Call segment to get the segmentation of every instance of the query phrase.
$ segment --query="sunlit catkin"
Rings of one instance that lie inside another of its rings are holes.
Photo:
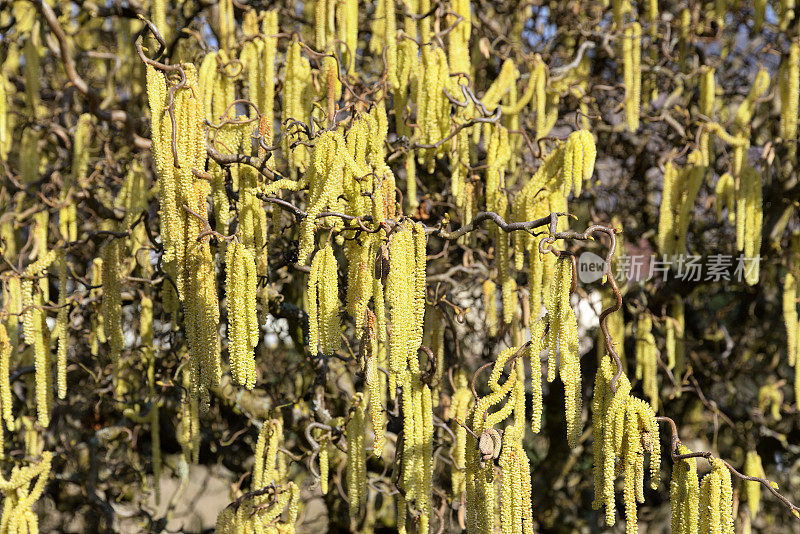
[[[332,354],[340,348],[340,329],[338,291],[338,265],[330,244],[326,244],[324,248],[320,249],[313,257],[308,284],[309,348],[314,355],[318,350],[325,354]]]
[[[69,344],[69,305],[67,301],[67,267],[65,253],[64,249],[60,249],[57,258],[58,264],[59,282],[58,291],[59,295],[58,300],[58,310],[55,329],[57,333],[57,379],[56,379],[58,395],[58,399],[65,399],[67,390],[67,355]],[[0,372],[0,379],[2,379],[2,372]]]
[[[46,315],[42,306],[44,302],[41,292],[35,290],[40,285],[33,282],[41,277],[47,278],[47,269],[55,259],[57,253],[55,249],[51,249],[38,259],[27,267],[23,273],[22,287],[23,305],[26,310],[23,316],[23,331],[26,344],[33,346],[36,390],[37,419],[40,425],[44,427],[49,426],[52,378],[50,367],[51,360],[46,339],[47,334]]]
[[[365,439],[365,401],[361,393],[357,393],[353,401],[353,405],[345,431],[345,436],[347,440],[347,487],[351,524],[357,523],[361,505],[366,502],[366,473],[365,466],[366,462]]]
[[[695,458],[674,460],[670,485],[670,497],[672,513],[671,518],[671,524],[672,532],[676,534],[698,534],[699,504],[699,483]],[[681,455],[691,453],[689,449],[680,443],[676,452]]]
[[[763,203],[762,194],[762,177],[756,169],[749,165],[744,165],[739,183],[737,210],[737,247],[743,252],[747,263],[744,270],[745,279],[748,285],[755,285],[759,281],[760,263],[760,255],[762,236]]]
[[[13,406],[13,400],[9,381],[10,361],[13,347],[12,346],[4,324],[0,323],[0,414],[4,422],[5,428],[12,430],[14,427],[14,418],[12,410]]]
[[[301,47],[299,41],[293,41],[286,55],[286,62],[282,113],[281,122],[288,131],[283,138],[283,150],[290,164],[290,170],[294,173],[298,171],[302,172],[306,171],[308,152],[306,146],[302,144],[292,147],[294,140],[307,140],[299,133],[303,130],[295,125],[290,125],[295,121],[307,124],[310,120],[310,104],[313,87],[311,83],[311,69],[308,59],[301,55]]]
[[[451,485],[454,498],[460,496],[465,490],[465,472],[467,433],[465,426],[468,412],[473,402],[472,394],[468,386],[468,381],[466,375],[463,371],[457,371],[454,375],[454,384],[456,388],[451,398],[450,413],[451,429],[455,437],[451,454],[454,460],[451,473]]]
[[[781,107],[780,126],[781,136],[785,140],[794,140],[797,136],[798,108],[798,102],[800,90],[800,45],[795,39],[790,46],[789,54],[784,60],[780,68],[779,77],[779,84]]]
[[[782,299],[782,304],[783,316],[787,337],[787,353],[789,365],[796,366],[796,357],[798,349],[798,315],[797,311],[798,297],[800,293],[798,289],[798,282],[792,272],[787,272],[784,279]]]
[[[744,481],[744,497],[749,508],[751,517],[755,517],[760,509],[761,493],[761,483],[757,481]],[[762,465],[761,457],[755,450],[747,451],[743,472],[747,476],[765,478],[765,474]]]
[[[639,317],[637,324],[636,337],[636,378],[642,381],[644,394],[649,397],[651,403],[656,411],[658,406],[658,384],[657,380],[658,358],[658,351],[652,331],[652,319],[648,313],[642,313]]]
[[[735,224],[736,209],[735,184],[733,176],[729,173],[723,173],[718,180],[715,189],[715,207],[718,221],[722,220],[722,210],[726,209],[728,213],[728,219],[731,224]]]
[[[578,345],[577,320],[570,304],[571,288],[574,274],[570,257],[563,254],[557,261],[554,281],[551,285],[547,306],[548,333],[547,338],[548,362],[548,381],[552,381],[556,374],[556,362],[558,361],[558,372],[565,389],[565,409],[567,424],[567,435],[569,447],[575,447],[581,432],[581,388],[580,357]]]
[[[733,501],[730,472],[725,465],[722,460],[713,457],[709,460],[712,465],[712,471],[703,478],[700,484],[699,507],[700,505],[699,523],[698,528],[700,532],[713,532],[723,534],[734,534],[734,520],[732,506]]]
[[[625,87],[625,98],[624,102],[626,121],[630,132],[638,131],[641,100],[641,27],[637,21],[626,27],[622,43],[623,66]]]
[[[541,356],[545,334],[546,324],[543,319],[539,319],[535,324],[531,330],[531,343],[528,351],[530,360],[531,376],[531,396],[532,400],[531,409],[531,428],[534,433],[538,433],[541,429],[543,407],[542,394],[542,375]]]
[[[102,248],[102,271],[103,291],[102,310],[105,335],[109,341],[111,360],[116,363],[123,348],[124,336],[122,328],[122,312],[120,266],[121,259],[119,250],[120,240],[112,239]]]
[[[407,226],[392,234],[389,243],[389,269],[386,292],[390,308],[390,316],[391,322],[389,352],[390,373],[396,377],[406,370],[409,359],[416,359],[416,353],[418,346],[413,347],[416,329],[415,323],[416,311],[415,299],[410,298],[416,293],[416,268],[414,238],[412,231]]]
[[[254,350],[259,340],[259,328],[256,312],[256,298],[257,290],[256,265],[252,255],[246,246],[238,242],[233,242],[227,247],[226,260],[226,296],[228,320],[229,355],[232,375],[236,381],[249,389],[255,385],[256,376],[255,369]]]
[[[482,285],[482,291],[484,311],[484,316],[489,335],[493,337],[497,334],[498,326],[497,294],[497,288],[495,282],[490,279],[486,279]]]

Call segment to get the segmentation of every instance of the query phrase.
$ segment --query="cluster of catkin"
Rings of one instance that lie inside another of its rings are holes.
[[[659,485],[660,453],[659,429],[653,409],[648,403],[631,395],[631,384],[624,373],[614,382],[615,368],[610,356],[603,356],[596,375],[592,403],[593,463],[595,495],[593,505],[597,510],[605,506],[606,524],[610,526],[615,523],[615,480],[620,473],[624,476],[624,498],[627,533],[634,534],[638,531],[637,522],[637,503],[644,503],[644,456],[649,453],[651,487],[655,488]]]
[[[570,303],[571,290],[576,274],[570,257],[564,253],[557,261],[546,305],[547,311],[545,318],[547,325],[546,345],[548,356],[547,381],[552,382],[558,375],[564,384],[565,394],[565,410],[567,425],[567,440],[570,447],[576,446],[581,433],[581,415],[582,397],[579,348],[578,343],[577,320]]]
[[[566,142],[559,143],[550,153],[545,156],[542,164],[531,179],[516,195],[511,206],[511,220],[520,222],[533,220],[554,212],[567,212],[567,198],[571,191],[575,196],[579,194],[585,181],[589,180],[593,174],[596,155],[596,146],[591,133],[585,130],[579,130],[570,134]],[[537,314],[541,310],[544,297],[552,281],[555,265],[555,257],[551,254],[542,254],[539,250],[539,245],[544,236],[536,236],[523,232],[515,232],[513,237],[514,251],[514,267],[522,270],[526,254],[528,259],[529,298],[531,314]]]
[[[276,534],[294,534],[299,509],[300,493],[299,487],[293,482],[286,480],[286,470],[282,463],[283,457],[279,450],[283,437],[283,423],[279,418],[262,423],[254,452],[255,459],[253,468],[250,492],[241,495],[221,511],[217,518],[215,532],[219,534],[246,534],[253,533]]]
[[[33,510],[33,506],[42,494],[49,479],[52,461],[52,453],[44,450],[38,463],[22,467],[14,466],[8,479],[0,477],[0,491],[4,495],[2,515],[0,517],[0,534],[34,533],[38,532],[38,518]]]
[[[164,247],[162,260],[166,272],[174,281],[177,288],[177,296],[183,307],[190,354],[192,390],[207,399],[207,389],[218,386],[221,376],[219,329],[219,306],[216,285],[215,261],[207,238],[199,238],[205,228],[204,221],[207,216],[206,200],[212,190],[209,181],[198,177],[197,173],[205,168],[206,152],[206,140],[202,94],[195,67],[191,64],[184,64],[185,82],[182,88],[175,90],[174,103],[175,125],[167,112],[169,106],[167,81],[164,75],[147,65],[147,87],[150,104],[153,152],[158,174],[162,242]]]
[[[253,255],[245,245],[237,241],[228,245],[226,255],[226,298],[229,330],[228,335],[231,373],[236,381],[250,389],[255,386],[256,376],[254,350],[259,340],[259,325],[256,310],[257,280],[256,264]]]
[[[531,368],[530,389],[532,398],[531,427],[534,432],[539,432],[542,420],[542,376],[541,353],[546,348],[548,362],[547,379],[552,382],[558,374],[564,383],[567,426],[567,441],[570,447],[576,446],[581,433],[581,381],[576,318],[569,302],[573,280],[572,260],[563,254],[557,261],[547,304],[547,315],[534,323],[531,328],[531,340],[525,347],[512,347],[501,352],[494,364],[488,382],[490,393],[480,398],[466,416],[470,429],[470,435],[456,438],[454,459],[464,459],[466,470],[464,484],[467,501],[467,525],[470,532],[494,532],[497,484],[500,489],[500,528],[503,533],[532,532],[531,487],[529,459],[522,445],[526,426],[526,382],[523,361],[529,359]],[[454,396],[452,416],[457,423],[464,420],[470,397],[464,380]],[[454,491],[458,492],[463,480],[460,476],[454,479]],[[501,431],[495,427],[509,418],[513,421]],[[500,377],[510,363],[507,379],[500,384]],[[501,475],[498,480],[493,464],[497,459]]]
[[[672,509],[671,527],[673,532],[680,534],[696,534],[700,532],[717,532],[723,534],[734,534],[733,491],[731,483],[731,473],[722,460],[713,457],[709,459],[712,470],[699,481],[695,457],[674,460],[670,488],[670,497]],[[677,450],[678,455],[690,455],[691,451],[684,444],[679,444]]]
[[[533,533],[533,523],[531,503],[531,479],[529,459],[522,443],[526,426],[525,403],[525,390],[524,353],[529,352],[530,358],[538,360],[539,352],[528,347],[508,347],[498,355],[488,381],[489,393],[478,399],[468,416],[469,434],[466,438],[465,449],[466,478],[465,482],[467,531],[477,533],[491,533],[495,531],[498,485],[500,489],[500,529],[505,534],[520,532]],[[508,419],[512,421],[501,430],[494,428]],[[541,368],[534,365],[532,372],[534,381]],[[503,383],[499,382],[508,364],[507,377]],[[496,459],[500,467],[498,478],[494,464]]]
[[[733,120],[733,133],[728,132],[720,123],[714,121],[716,102],[715,69],[704,67],[700,70],[699,112],[709,121],[701,126],[699,133],[699,147],[688,155],[685,167],[680,167],[670,160],[665,167],[660,209],[657,244],[662,256],[688,253],[686,241],[696,199],[714,160],[714,138],[733,148],[729,166],[732,171],[721,174],[715,185],[715,202],[718,219],[722,218],[723,210],[727,210],[728,218],[735,226],[737,250],[742,252],[747,262],[744,272],[746,282],[751,286],[759,281],[763,209],[762,202],[762,177],[759,171],[747,161],[746,155],[750,144],[750,125],[758,100],[769,88],[770,78],[766,69],[759,70],[747,95],[736,109]],[[782,65],[779,79],[781,94],[781,131],[788,140],[796,137],[798,80],[796,74],[798,61],[794,61],[795,75],[792,75],[791,58],[797,56],[796,43],[789,58]]]

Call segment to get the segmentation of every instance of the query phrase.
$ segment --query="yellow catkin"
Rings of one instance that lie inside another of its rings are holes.
[[[756,481],[744,481],[744,497],[747,503],[752,519],[756,516],[760,508],[761,494],[761,483]],[[761,458],[755,450],[747,451],[743,472],[747,476],[766,478],[762,464]]]
[[[43,286],[41,279],[38,284],[34,284],[34,279],[44,276],[46,285],[47,269],[55,259],[58,252],[54,249],[47,252],[33,263],[28,266],[23,273],[22,289],[23,305],[27,310],[23,316],[23,331],[26,344],[33,346],[34,354],[37,412],[38,423],[44,427],[49,426],[52,378],[50,367],[51,360],[46,340],[46,314],[41,307],[44,302],[42,292],[34,293],[34,288]]]
[[[338,291],[338,264],[331,245],[327,245],[320,251],[324,256],[318,284],[320,339],[320,349],[325,354],[331,354],[339,350],[341,343]]]
[[[542,396],[542,379],[541,356],[546,325],[545,321],[539,319],[531,330],[531,344],[529,348],[529,352],[531,372],[531,396],[532,400],[531,417],[531,428],[534,433],[538,433],[541,429],[543,407]]]
[[[13,92],[8,90],[9,86],[5,69],[0,69],[0,159],[6,160],[11,145],[12,137],[12,124],[9,118],[9,110],[12,106]]]
[[[385,440],[385,432],[386,418],[383,406],[385,399],[385,383],[378,371],[378,363],[380,352],[379,338],[377,333],[378,323],[373,312],[366,310],[362,338],[362,350],[366,358],[365,367],[365,376],[369,393],[369,404],[371,420],[374,435],[373,454],[378,457],[382,456]]]
[[[699,504],[699,484],[695,457],[674,461],[670,485],[670,497],[672,513],[671,518],[672,532],[676,534],[693,534],[698,532]],[[680,443],[677,450],[678,454],[687,454],[692,452]]]
[[[389,353],[390,373],[397,378],[406,370],[410,356],[415,359],[418,346],[413,347],[416,328],[415,299],[409,298],[416,293],[416,266],[413,234],[410,228],[406,227],[392,234],[389,243],[389,255],[390,267],[388,275],[386,291],[390,307],[390,315],[391,323]]]
[[[246,246],[238,242],[234,242],[227,247],[226,258],[226,298],[228,317],[228,329],[230,364],[233,377],[240,384],[250,389],[254,387],[256,378],[254,354],[254,350],[259,340],[259,328],[256,312],[256,300],[257,290],[256,267],[254,258]]]
[[[734,534],[734,520],[732,507],[733,501],[730,472],[721,460],[717,458],[711,458],[712,471],[703,478],[700,485],[699,503],[700,509],[698,529],[702,532],[713,532],[723,534]]]
[[[642,381],[644,394],[649,397],[652,405],[656,410],[658,405],[658,384],[657,380],[658,360],[658,352],[652,332],[652,320],[649,314],[645,313],[640,315],[637,325],[636,336],[636,378]]]
[[[329,472],[329,456],[327,439],[325,439],[320,443],[319,458],[320,489],[323,495],[328,494]]]
[[[0,323],[0,413],[6,429],[10,430],[14,429],[14,419],[12,410],[13,406],[13,398],[11,392],[9,377],[11,355],[13,347],[12,346],[4,324]],[[0,436],[0,441],[2,440],[2,436]]]
[[[3,511],[0,521],[0,532],[19,532],[34,533],[38,532],[38,519],[32,508],[44,491],[50,475],[52,460],[52,453],[44,450],[38,463],[21,467],[15,465],[8,479],[0,477],[0,489],[5,497]]]
[[[372,247],[373,240],[365,237],[361,243],[357,238],[345,243],[345,254],[348,266],[347,277],[346,299],[347,311],[354,320],[356,331],[360,333],[364,323],[364,316],[372,291],[375,254]]]
[[[360,508],[362,504],[366,502],[366,477],[365,464],[366,460],[365,443],[365,402],[361,393],[357,393],[354,399],[354,404],[345,431],[345,436],[347,440],[347,492],[349,503],[351,525],[357,524]]]
[[[119,397],[122,392],[119,388],[121,385],[119,381],[121,368],[120,358],[124,343],[124,336],[122,324],[122,308],[120,270],[121,266],[120,247],[120,240],[112,239],[102,248],[102,273],[103,291],[102,308],[104,332],[109,343],[110,358],[114,365],[115,373],[115,394]]]
[[[674,253],[676,244],[675,239],[676,216],[680,205],[679,201],[681,184],[681,175],[671,161],[668,161],[665,167],[658,230],[657,242],[659,250],[663,256],[668,256]]]
[[[153,475],[156,503],[160,502],[161,486],[160,482],[162,469],[162,462],[160,436],[159,400],[156,395],[155,385],[155,348],[153,342],[153,300],[146,295],[141,298],[140,327],[140,336],[144,354],[146,359],[147,369],[148,394],[151,400],[149,415],[149,420],[151,436],[151,450]]]
[[[760,263],[760,253],[762,237],[763,204],[762,191],[762,179],[759,173],[751,165],[746,165],[742,171],[739,184],[739,204],[737,208],[737,244],[747,260],[744,271],[745,279],[748,285],[755,285],[759,281]],[[740,223],[743,228],[739,230]]]
[[[497,336],[498,326],[497,294],[496,296],[497,288],[495,282],[490,279],[483,281],[482,288],[484,312],[484,316],[489,335],[492,337]]]
[[[795,39],[790,46],[789,55],[785,58],[780,70],[780,83],[779,87],[780,91],[781,107],[780,127],[781,135],[785,140],[794,140],[797,136],[798,108],[798,102],[800,90],[800,45]]]
[[[286,125],[293,121],[299,121],[306,124],[310,121],[310,108],[309,103],[313,88],[311,81],[311,69],[308,59],[301,55],[301,48],[298,41],[294,41],[290,46],[286,56],[283,102],[281,122]],[[293,125],[283,137],[283,150],[290,164],[290,169],[293,173],[306,171],[308,151],[305,145],[300,144],[291,149],[291,145],[297,140],[306,141],[305,136],[300,134],[300,129]]]
[[[308,167],[305,178],[309,186],[307,216],[300,222],[300,234],[298,258],[298,263],[305,264],[314,248],[314,239],[318,215],[327,208],[337,210],[341,209],[339,198],[344,192],[343,183],[345,172],[346,144],[340,132],[326,132],[317,139],[313,154],[313,163]]]
[[[91,115],[87,113],[81,115],[78,120],[73,138],[73,147],[71,172],[65,176],[61,197],[61,201],[66,204],[59,210],[59,228],[63,239],[71,242],[77,240],[77,212],[75,203],[71,202],[71,190],[75,187],[80,187],[84,185],[90,156],[89,144],[92,119]]]
[[[449,414],[452,422],[451,429],[455,437],[451,453],[453,460],[451,475],[451,486],[454,498],[458,498],[465,491],[466,447],[467,442],[466,419],[473,400],[472,394],[468,386],[468,381],[466,375],[463,371],[457,371],[454,375],[454,382],[456,389],[452,395]]]
[[[796,357],[798,350],[798,314],[797,310],[799,290],[797,280],[792,272],[787,272],[784,279],[782,299],[782,304],[783,316],[787,337],[787,347],[788,363],[794,367],[796,364]]]
[[[735,126],[738,131],[746,130],[752,117],[757,99],[763,95],[769,88],[770,79],[768,71],[762,68],[758,72],[751,88],[744,100],[739,106],[736,111],[734,119]]]
[[[565,387],[565,410],[567,422],[567,436],[570,447],[575,447],[581,432],[581,389],[580,356],[578,346],[577,321],[569,300],[573,276],[572,262],[568,256],[564,255],[557,261],[556,270],[547,303],[547,316],[549,328],[547,338],[548,362],[548,381],[552,381],[556,374],[556,362],[558,361],[558,373]]]
[[[515,359],[507,379],[501,384],[500,379],[504,369],[511,358],[518,353],[518,347],[511,347],[499,353],[487,383],[491,392],[478,400],[472,412],[470,423],[472,433],[467,439],[466,477],[467,525],[470,532],[488,533],[494,531],[496,500],[495,477],[492,460],[499,457],[501,479],[500,494],[500,526],[502,532],[532,532],[532,515],[530,501],[530,470],[526,453],[522,446],[525,424],[525,401],[524,368],[521,359]],[[502,437],[493,427],[513,415],[513,424],[506,427]],[[489,415],[488,410],[495,407],[500,407]],[[480,450],[474,436],[479,436]]]
[[[63,400],[66,396],[67,388],[67,355],[69,344],[69,305],[67,301],[67,267],[64,249],[60,249],[58,253],[59,286],[58,311],[55,329],[57,333],[57,380],[58,398]]]
[[[626,89],[624,102],[626,121],[629,131],[633,132],[638,131],[641,100],[641,27],[637,21],[626,27],[622,44],[622,48],[624,79]]]
[[[736,207],[735,188],[735,182],[733,176],[729,173],[725,173],[719,177],[715,189],[715,205],[718,221],[722,220],[722,210],[726,209],[728,213],[728,219],[731,224],[735,224]]]
[[[470,74],[471,70],[469,47],[469,43],[472,26],[471,17],[471,0],[456,0],[451,3],[451,8],[454,13],[452,17],[452,22],[455,26],[448,36],[448,58],[451,70],[455,72]],[[460,17],[459,21],[456,17]]]

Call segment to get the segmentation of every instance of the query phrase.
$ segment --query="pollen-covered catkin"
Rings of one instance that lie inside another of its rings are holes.
[[[681,183],[681,174],[671,161],[668,161],[665,166],[661,199],[657,241],[658,249],[662,256],[668,256],[674,253],[676,243],[675,232],[677,213],[680,208],[679,203]]]
[[[736,208],[736,201],[735,182],[733,176],[729,173],[723,173],[718,180],[715,189],[715,205],[718,221],[722,220],[722,210],[726,209],[728,213],[728,219],[731,224],[735,224]]]
[[[56,249],[51,249],[28,266],[23,273],[23,279],[21,286],[25,312],[23,316],[23,331],[26,344],[33,346],[35,374],[37,417],[39,424],[46,428],[50,421],[50,414],[52,377],[50,367],[51,359],[46,340],[46,314],[42,306],[44,302],[41,290],[35,292],[35,288],[41,289],[42,285],[40,277],[44,277],[46,286],[47,270],[56,258],[57,253]],[[36,279],[39,283],[35,284]]]
[[[797,136],[798,110],[798,101],[800,97],[800,43],[795,39],[790,46],[789,54],[784,60],[780,68],[779,79],[779,85],[781,105],[780,128],[781,136],[785,140],[794,140]]]
[[[557,368],[565,389],[565,409],[567,424],[567,436],[570,447],[575,447],[581,432],[581,390],[580,357],[578,345],[577,320],[570,304],[570,296],[574,273],[571,258],[563,254],[557,261],[554,277],[547,303],[548,332],[547,337],[548,363],[548,381],[553,381],[556,373],[556,362],[558,362]]]
[[[13,406],[13,400],[10,385],[9,376],[11,355],[13,348],[8,335],[4,324],[0,322],[0,414],[5,427],[11,431],[14,427],[14,419],[12,410]]]
[[[532,328],[531,333],[531,343],[528,349],[530,361],[531,375],[531,396],[532,400],[531,415],[531,428],[534,433],[538,433],[541,429],[543,407],[542,394],[542,377],[541,356],[545,334],[546,323],[543,319],[539,319]]]
[[[787,352],[789,365],[794,366],[797,364],[796,359],[798,352],[798,343],[800,343],[798,336],[800,333],[798,326],[798,313],[797,309],[800,292],[797,281],[794,274],[790,271],[786,275],[784,279],[782,301],[783,316],[787,337]]]
[[[65,250],[60,248],[57,257],[59,274],[58,301],[58,311],[55,329],[57,333],[57,384],[58,398],[63,400],[66,396],[67,388],[67,355],[69,344],[69,305],[67,301],[67,268]]]
[[[700,484],[699,506],[700,510],[698,532],[711,532],[723,534],[734,534],[734,520],[732,507],[733,499],[730,472],[721,459],[711,457],[709,461],[713,464],[711,472],[704,476]]]
[[[497,335],[498,325],[497,297],[496,293],[497,289],[495,282],[490,279],[486,279],[482,285],[482,290],[485,322],[490,336],[493,337]]]
[[[750,511],[750,516],[755,517],[760,509],[761,493],[761,483],[757,481],[744,481],[744,496]],[[755,450],[747,451],[743,472],[747,476],[765,478],[765,474],[762,465],[761,457]]]
[[[357,393],[354,398],[353,405],[349,420],[345,428],[345,436],[347,440],[347,492],[349,504],[351,524],[356,524],[361,505],[366,502],[366,475],[365,466],[366,462],[365,441],[365,401],[361,393]]]
[[[318,293],[319,305],[319,315],[321,350],[324,354],[332,354],[339,350],[341,343],[340,319],[339,315],[338,264],[332,247],[329,243],[321,251],[324,255],[322,268],[320,272]]]
[[[653,407],[657,410],[658,404],[658,384],[657,380],[658,360],[658,351],[652,331],[652,319],[648,313],[644,313],[639,316],[637,324],[636,337],[636,378],[642,380],[643,390],[644,394],[649,398]]]
[[[238,241],[228,245],[226,253],[226,297],[228,320],[229,355],[232,375],[238,383],[250,389],[254,387],[256,378],[254,354],[254,350],[259,340],[259,328],[256,312],[257,281],[255,261],[249,249]]]
[[[762,193],[762,177],[756,169],[749,165],[745,165],[740,176],[738,195],[739,200],[737,204],[737,243],[739,250],[743,252],[746,263],[744,269],[744,276],[748,285],[754,285],[758,283],[760,270],[760,255],[762,236],[763,202]]]
[[[328,494],[329,472],[329,447],[327,437],[319,443],[320,448],[318,454],[320,482],[320,488],[323,495]]]
[[[673,534],[698,534],[700,496],[699,483],[695,458],[674,460],[670,485],[670,499],[672,512],[671,519],[671,526]],[[691,453],[690,449],[679,443],[677,450],[678,454],[683,455]]]
[[[626,88],[624,104],[627,126],[631,132],[638,131],[641,102],[641,26],[637,21],[626,27],[622,44],[622,51],[625,88]]]
[[[455,437],[451,453],[453,460],[451,475],[451,485],[454,497],[459,497],[465,490],[465,477],[466,457],[467,431],[465,427],[469,410],[473,403],[473,397],[468,385],[468,379],[462,369],[454,373],[454,384],[456,388],[452,396],[449,414],[452,422],[451,429]]]
[[[417,347],[412,347],[413,333],[416,329],[415,324],[415,299],[409,298],[416,293],[416,273],[415,250],[412,231],[406,226],[391,235],[389,242],[389,270],[386,291],[390,307],[391,326],[389,344],[389,355],[390,373],[397,378],[405,371],[411,355],[411,360],[416,360]]]

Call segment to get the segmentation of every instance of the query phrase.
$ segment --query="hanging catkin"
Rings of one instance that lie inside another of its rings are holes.
[[[625,28],[624,36],[622,40],[622,49],[625,90],[625,97],[624,104],[626,120],[629,131],[634,132],[638,130],[641,101],[641,27],[638,22],[633,22]]]
[[[658,410],[658,384],[657,380],[658,358],[658,352],[652,330],[652,319],[648,313],[642,313],[639,317],[636,330],[636,378],[642,381],[644,394],[649,398],[654,410]]]
[[[314,355],[319,351],[325,354],[331,354],[339,350],[341,343],[338,291],[338,264],[331,245],[327,244],[315,253],[311,265],[311,272],[308,282],[309,348]]]
[[[238,383],[250,389],[254,387],[256,378],[254,350],[259,340],[259,328],[256,312],[256,298],[257,290],[256,265],[252,255],[246,246],[237,241],[228,246],[226,256],[226,296],[228,319],[229,356],[232,375]]]
[[[59,399],[65,399],[67,390],[67,353],[69,345],[69,305],[67,301],[67,272],[66,255],[64,249],[59,249],[57,256],[59,279],[59,286],[58,311],[55,329],[57,333],[57,378],[56,380]],[[3,375],[0,371],[0,377]]]
[[[353,401],[353,405],[348,422],[345,429],[345,436],[347,440],[347,492],[349,503],[351,525],[357,524],[361,504],[366,502],[366,473],[365,468],[366,462],[365,439],[365,401],[362,394],[357,393]]]
[[[42,306],[45,303],[41,291],[34,292],[36,287],[41,288],[43,282],[38,278],[43,277],[46,285],[47,279],[47,269],[56,258],[57,253],[56,249],[52,249],[27,267],[23,273],[21,287],[25,312],[23,316],[23,331],[26,344],[33,346],[35,374],[37,417],[39,423],[43,428],[49,426],[50,408],[52,401],[52,388],[51,357],[48,349],[47,336],[46,314]],[[34,285],[35,280],[40,282]]]
[[[547,380],[554,381],[557,370],[565,387],[565,409],[567,424],[567,436],[570,447],[575,447],[581,432],[581,379],[577,332],[577,321],[569,300],[574,273],[569,256],[563,255],[557,260],[556,269],[547,304],[548,333],[547,337],[548,365]]]

